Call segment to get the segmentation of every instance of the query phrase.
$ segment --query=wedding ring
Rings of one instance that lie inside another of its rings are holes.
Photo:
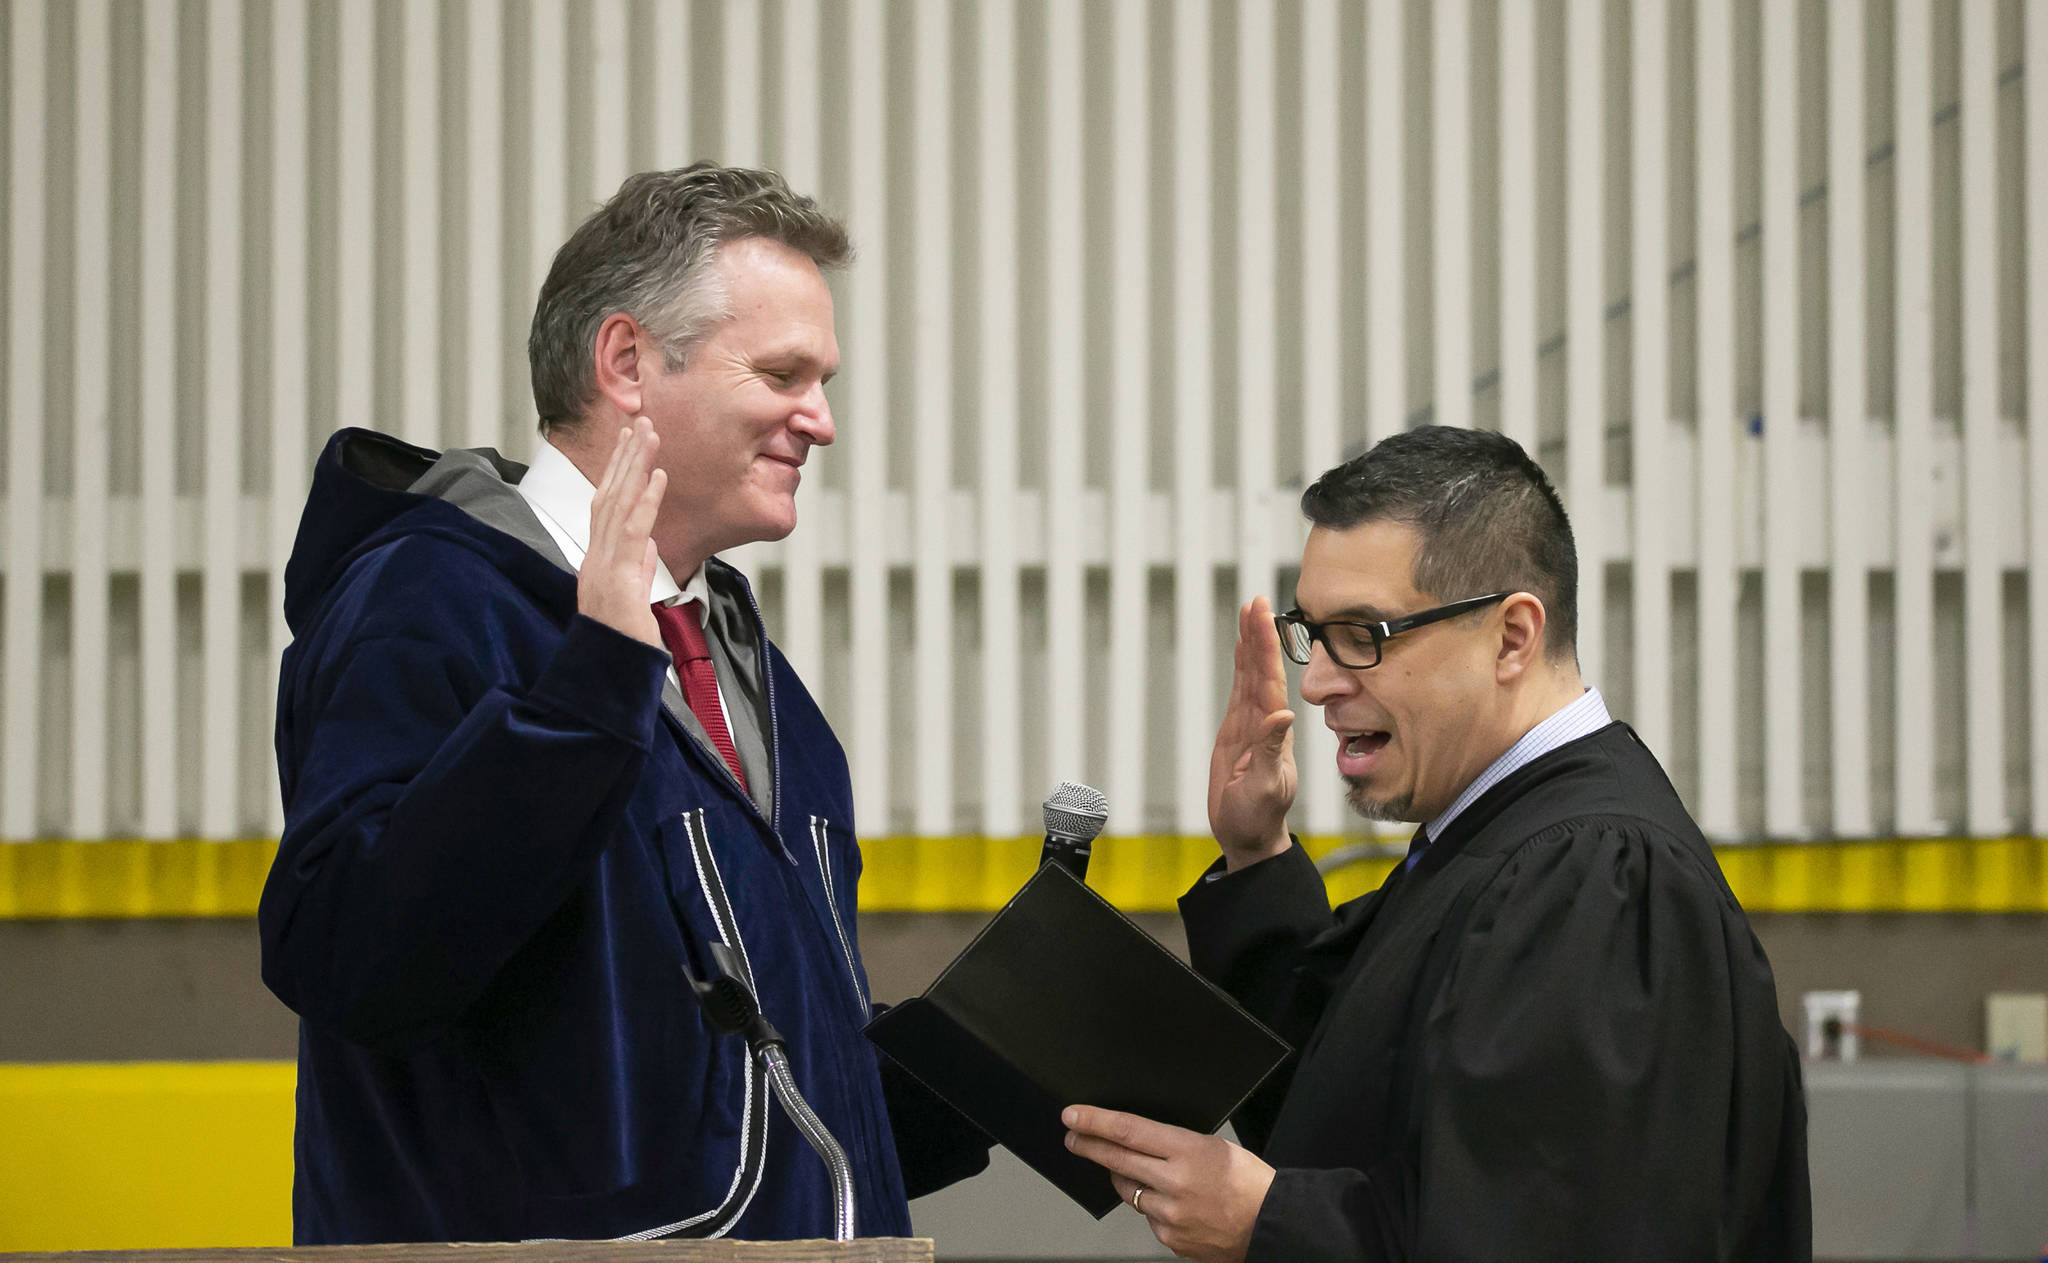
[[[1143,1194],[1147,1190],[1141,1185],[1134,1189],[1131,1199],[1131,1204],[1134,1210],[1136,1210],[1142,1215],[1142,1211],[1139,1204]]]

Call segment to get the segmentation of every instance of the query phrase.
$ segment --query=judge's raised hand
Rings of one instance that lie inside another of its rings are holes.
[[[1117,1193],[1145,1217],[1156,1238],[1176,1255],[1203,1263],[1242,1263],[1255,1221],[1274,1177],[1274,1169],[1249,1151],[1225,1140],[1129,1114],[1075,1105],[1063,1112],[1069,1150],[1110,1170]]]
[[[1208,786],[1208,808],[1211,831],[1221,847],[1228,868],[1233,871],[1286,850],[1290,846],[1285,819],[1297,791],[1297,770],[1293,754],[1293,712],[1288,708],[1286,680],[1278,635],[1268,600],[1262,595],[1239,608],[1232,688],[1213,751]]]
[[[666,473],[652,464],[659,441],[650,420],[640,416],[620,431],[609,463],[597,486],[592,505],[589,547],[578,574],[577,599],[579,613],[659,649],[664,645],[649,600],[658,555],[651,534],[665,489]]]

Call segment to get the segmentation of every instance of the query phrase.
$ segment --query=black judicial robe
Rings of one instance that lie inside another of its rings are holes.
[[[1537,759],[1484,794],[1407,870],[1331,915],[1321,879],[1301,849],[1197,885],[1180,901],[1195,967],[1295,1043],[1300,1054],[1234,1117],[1239,1138],[1278,1170],[1254,1228],[1246,1263],[1388,1260],[1811,1260],[1805,1113],[1797,1050],[1780,1022],[1772,970],[1705,842],[1657,762],[1633,732],[1619,722]]]

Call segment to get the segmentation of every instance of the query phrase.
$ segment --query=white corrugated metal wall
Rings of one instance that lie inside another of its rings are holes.
[[[1582,660],[1719,838],[2042,833],[2048,761],[2048,511],[2048,443],[2028,441],[2048,354],[2048,174],[2048,96],[2024,72],[2048,50],[2048,11],[2009,0],[1365,0],[990,0],[338,0],[17,0],[5,10],[5,418],[0,453],[0,837],[252,837],[279,828],[269,736],[280,576],[312,453],[334,427],[369,423],[427,444],[532,448],[522,337],[540,275],[569,226],[631,170],[707,157],[777,166],[848,216],[862,256],[839,284],[841,446],[819,459],[791,542],[746,550],[776,628],[850,747],[866,834],[1027,833],[1038,793],[1066,775],[1106,787],[1117,833],[1196,833],[1236,599],[1264,590],[1288,600],[1302,478],[1416,419],[1501,427],[1536,448],[1575,512],[1585,570]],[[1321,835],[1349,829],[1321,728],[1304,711],[1302,828]]]

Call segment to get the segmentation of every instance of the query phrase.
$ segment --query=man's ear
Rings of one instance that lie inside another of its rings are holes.
[[[1515,592],[1501,603],[1502,628],[1496,666],[1497,681],[1505,683],[1518,678],[1543,656],[1543,635],[1548,616],[1539,598],[1528,592]]]
[[[644,345],[651,345],[640,325],[628,314],[616,311],[602,322],[592,345],[597,392],[627,417],[637,416],[642,411],[644,374],[649,362],[643,351]]]

